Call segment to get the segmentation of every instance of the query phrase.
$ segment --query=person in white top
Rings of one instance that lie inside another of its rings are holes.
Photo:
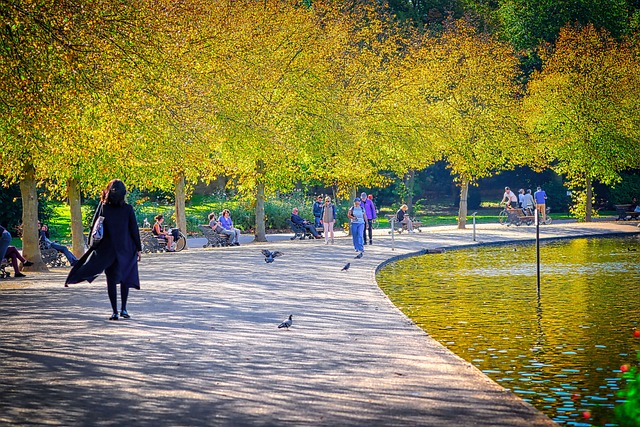
[[[518,199],[516,195],[511,191],[509,187],[505,187],[505,192],[503,196],[503,198],[500,203],[506,203],[506,207],[511,207],[515,208],[518,207]]]

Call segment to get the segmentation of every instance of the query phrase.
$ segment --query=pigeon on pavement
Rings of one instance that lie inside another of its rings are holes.
[[[354,259],[359,259],[363,257],[363,252],[360,252],[356,257],[355,255]]]
[[[284,255],[282,252],[276,251],[272,252],[268,250],[265,249],[261,251],[262,253],[265,257],[265,262],[268,263],[272,263],[274,260],[274,258]]]
[[[291,325],[292,327],[292,315],[290,315],[287,320],[286,320],[279,324],[278,328],[286,328],[288,329]]]
[[[347,263],[341,270],[341,271],[345,271],[349,269],[350,267],[350,263]]]

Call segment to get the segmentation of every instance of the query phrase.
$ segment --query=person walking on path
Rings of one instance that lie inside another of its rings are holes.
[[[546,222],[546,202],[547,196],[545,191],[540,188],[542,187],[537,187],[537,191],[534,193],[534,197],[539,216],[539,222]]]
[[[140,284],[138,270],[138,263],[141,258],[141,241],[134,211],[131,205],[125,203],[126,188],[124,183],[117,178],[110,182],[102,193],[101,200],[104,232],[103,237],[96,245],[92,244],[89,250],[82,256],[71,270],[65,282],[66,286],[84,281],[93,282],[100,273],[105,272],[106,276],[108,294],[113,313],[109,320],[118,320],[117,301],[117,284],[120,284],[121,296],[121,307],[120,316],[126,319],[130,317],[127,311],[127,301],[130,288],[140,289]],[[100,206],[94,216],[91,229],[96,222],[100,211]]]
[[[323,205],[324,207],[322,195],[316,197],[316,199],[313,204],[314,226],[316,227],[320,227],[321,225],[322,215]]]
[[[324,231],[325,240],[325,244],[329,244],[329,239],[332,245],[334,242],[334,226],[336,219],[336,212],[335,205],[331,204],[331,199],[328,195],[325,199],[325,203],[322,207],[321,216],[321,221]]]
[[[363,236],[364,228],[367,217],[365,210],[361,205],[361,198],[354,198],[354,205],[348,210],[348,217],[351,221],[350,224],[353,243],[356,252],[364,253]]]
[[[377,217],[376,210],[375,206],[372,199],[372,195],[367,196],[367,194],[363,192],[361,195],[361,205],[365,210],[367,219],[363,231],[363,242],[365,246],[367,243],[367,238],[366,234],[368,229],[369,244],[372,245],[372,236],[373,220]]]

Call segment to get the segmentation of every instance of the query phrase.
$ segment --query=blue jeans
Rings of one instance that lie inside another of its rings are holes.
[[[70,264],[74,264],[77,260],[77,258],[70,251],[67,247],[54,242],[51,242],[49,246],[59,252],[62,252],[65,256],[69,262]]]
[[[5,230],[0,237],[0,260],[4,259],[6,252],[6,251],[10,245],[11,241],[11,236],[9,232]]]
[[[350,225],[352,234],[353,244],[356,251],[363,252],[364,250],[363,235],[365,224],[363,223],[351,223]]]

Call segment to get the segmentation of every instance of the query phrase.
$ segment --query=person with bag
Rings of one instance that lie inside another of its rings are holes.
[[[124,318],[130,318],[126,308],[130,288],[140,289],[138,269],[138,263],[141,258],[141,241],[133,207],[125,202],[126,186],[121,180],[115,179],[110,182],[102,193],[100,203],[92,222],[90,248],[78,261],[72,268],[65,282],[66,286],[84,281],[93,282],[103,271],[106,275],[107,289],[113,313],[109,320],[118,320],[117,301],[117,284],[120,284],[121,296],[121,305],[120,316]],[[98,242],[96,237],[102,227],[102,237]],[[102,218],[101,228],[99,218]]]
[[[325,199],[325,203],[322,207],[321,214],[321,222],[324,230],[325,240],[325,244],[329,244],[329,240],[334,245],[334,226],[336,219],[336,210],[335,205],[331,204],[331,199],[328,195]]]
[[[364,253],[364,249],[363,236],[365,224],[367,220],[366,210],[361,205],[361,199],[357,197],[354,200],[354,204],[348,211],[347,217],[351,220],[350,224],[353,243],[356,252]]]

